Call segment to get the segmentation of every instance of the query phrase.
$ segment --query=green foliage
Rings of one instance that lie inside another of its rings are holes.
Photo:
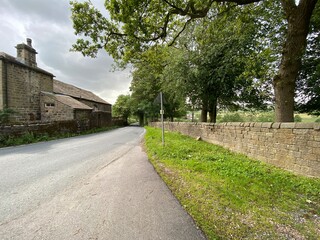
[[[294,122],[302,122],[302,120],[301,116],[297,115],[295,115],[294,118]]]
[[[82,135],[97,133],[110,130],[117,128],[116,126],[111,126],[113,127],[109,127],[97,128],[93,129],[82,132],[80,134],[76,133],[55,133],[50,135],[46,133],[41,133],[36,134],[32,132],[27,132],[21,135],[22,136],[4,135],[0,135],[0,148],[3,147],[14,146],[18,145],[34,143],[53,140],[58,139],[65,138]]]
[[[224,115],[220,120],[222,122],[244,122],[243,116],[242,118],[239,113],[228,113]]]
[[[318,217],[320,210],[320,201],[319,197],[320,179],[315,179],[298,176],[264,163],[252,160],[243,155],[233,153],[221,147],[189,138],[180,134],[168,132],[166,134],[166,144],[164,148],[161,143],[161,129],[147,128],[145,142],[149,158],[159,173],[182,204],[195,220],[198,225],[205,233],[209,239],[280,239],[293,238],[317,239],[319,230]]]
[[[316,122],[320,122],[320,118],[319,118],[314,121]]]
[[[302,69],[300,73],[297,85],[297,95],[299,96],[296,108],[300,111],[298,112],[308,113],[319,116],[320,114],[320,2],[318,1],[313,15],[311,19],[311,23],[310,32],[307,41],[308,45],[306,51],[302,60]]]
[[[274,112],[258,112],[260,111],[254,112],[244,112],[239,111],[237,112],[228,112],[218,115],[218,122],[274,122],[275,120],[275,116]]]
[[[108,17],[103,16],[89,1],[80,2],[76,1],[70,1],[74,29],[79,38],[73,46],[73,50],[81,52],[86,56],[95,57],[99,49],[104,49],[115,59],[120,67],[124,67],[129,63],[136,65],[137,61],[141,61],[141,55],[156,46],[171,46],[193,52],[191,57],[188,52],[186,60],[181,59],[186,65],[179,71],[185,74],[177,80],[181,84],[181,90],[188,93],[188,98],[195,107],[201,106],[205,112],[209,110],[211,117],[215,115],[217,107],[226,105],[236,107],[264,109],[267,103],[272,103],[271,82],[274,78],[274,87],[287,86],[288,94],[279,91],[275,91],[278,95],[274,99],[282,99],[290,105],[284,108],[285,104],[275,101],[275,109],[283,113],[277,112],[277,121],[292,120],[295,84],[299,71],[301,59],[305,46],[308,25],[311,15],[311,33],[308,38],[307,56],[304,62],[305,69],[301,73],[303,77],[298,90],[308,100],[297,105],[299,110],[319,114],[319,85],[317,76],[318,68],[318,51],[312,51],[319,47],[319,13],[319,2],[312,16],[312,12],[317,1],[302,1],[297,5],[295,1],[249,0],[215,0],[211,1],[189,0],[156,1],[112,0],[104,2],[109,15]],[[179,66],[184,65],[173,60],[173,66]],[[180,75],[167,70],[168,75]],[[292,59],[289,65],[284,59]],[[160,76],[153,75],[154,81]],[[147,101],[142,104],[143,108],[147,105]],[[294,48],[302,50],[294,52]],[[300,31],[302,35],[294,33]],[[176,110],[176,106],[170,110]],[[181,53],[178,58],[185,54]]]
[[[128,119],[132,112],[132,105],[131,96],[129,95],[119,95],[115,103],[112,108],[112,115],[116,117],[123,117],[128,124]]]
[[[275,120],[275,116],[274,112],[261,112],[263,113],[259,113],[256,120],[258,122],[274,122]]]
[[[130,89],[132,92],[132,105],[135,109],[133,113],[147,118],[153,120],[159,118],[160,103],[155,101],[156,98],[162,90],[165,100],[164,107],[165,113],[165,117],[172,119],[175,117],[182,117],[185,113],[184,109],[185,101],[184,95],[179,94],[177,87],[172,87],[172,82],[167,79],[163,74],[164,70],[171,60],[169,54],[168,48],[162,47],[154,47],[143,53],[138,61],[134,63],[135,70],[133,72],[133,79],[131,83]]]
[[[2,110],[0,110],[0,125],[2,125],[8,123],[10,115],[14,114],[15,113],[12,109],[6,108]]]

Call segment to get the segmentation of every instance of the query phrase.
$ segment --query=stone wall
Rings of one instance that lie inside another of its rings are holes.
[[[41,120],[40,105],[40,92],[42,91],[53,92],[53,76],[45,72],[40,69],[30,67],[14,62],[7,61],[2,65],[5,70],[5,78],[7,83],[6,90],[6,107],[13,109],[16,113],[10,118],[11,122],[35,122]]]
[[[96,111],[102,111],[111,113],[111,105],[109,104],[105,104],[92,101],[90,101],[85,99],[81,99],[77,98],[78,101],[83,103],[88,106],[92,108]]]
[[[248,156],[274,165],[293,172],[307,176],[320,177],[320,123],[218,123],[220,124],[198,123],[166,122],[165,127],[166,130],[179,132],[192,137],[201,137],[202,140],[225,147],[237,152],[242,153]],[[156,127],[162,127],[158,121],[149,125]]]
[[[71,121],[65,121],[46,123],[40,123],[26,124],[16,125],[0,126],[0,136],[4,137],[9,135],[12,136],[18,136],[22,135],[27,132],[37,134],[46,134],[51,135],[59,133],[78,133],[81,128],[81,127],[77,121],[73,120]]]
[[[44,122],[62,121],[66,121],[73,120],[74,118],[74,109],[56,100],[53,94],[47,93],[41,93],[40,103],[41,113],[41,121]]]
[[[5,105],[4,99],[6,90],[6,86],[4,81],[1,79],[4,79],[6,75],[5,74],[5,63],[0,57],[0,110],[4,109]]]
[[[112,121],[112,117],[111,113],[107,112],[95,111],[91,113],[90,120],[90,126],[94,128],[101,127],[105,127],[110,126],[114,123]]]

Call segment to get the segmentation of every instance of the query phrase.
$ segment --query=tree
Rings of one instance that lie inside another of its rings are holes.
[[[118,117],[122,117],[125,121],[127,125],[128,123],[128,119],[131,114],[132,110],[131,109],[131,96],[129,95],[119,95],[112,109],[113,113],[113,116]]]
[[[177,41],[176,48],[171,51],[171,56],[164,72],[172,87],[177,89],[174,83],[179,87],[179,92],[184,92],[186,98],[195,106],[201,109],[201,121],[206,123],[208,111],[211,122],[216,122],[218,107],[247,108],[260,108],[265,107],[266,100],[270,100],[269,95],[271,94],[263,88],[261,83],[267,81],[264,78],[267,74],[270,57],[266,53],[268,49],[264,45],[264,49],[260,50],[260,42],[256,39],[260,33],[256,27],[256,22],[254,17],[259,9],[247,7],[240,9],[233,9],[221,15],[215,21],[199,20],[189,26],[180,37]],[[188,33],[192,31],[193,35]]]
[[[168,53],[168,49],[165,47],[153,47],[141,54],[140,59],[133,64],[134,68],[132,75],[133,79],[131,83],[130,89],[132,92],[132,98],[137,110],[136,114],[142,118],[146,117],[152,120],[156,119],[159,115],[160,105],[154,101],[161,90],[166,98],[165,106],[165,117],[169,117],[172,122],[174,117],[179,117],[185,113],[183,110],[184,102],[183,96],[178,94],[175,88],[169,87],[168,81],[163,76],[163,72],[170,60]]]
[[[157,1],[111,0],[104,3],[110,14],[110,21],[106,18],[88,2],[80,3],[71,0],[72,10],[72,17],[76,34],[84,34],[85,38],[79,39],[73,47],[74,50],[81,51],[84,55],[95,56],[98,50],[103,48],[108,52],[116,59],[121,59],[125,62],[130,59],[135,58],[135,54],[145,50],[150,47],[154,43],[160,43],[166,41],[169,45],[173,45],[175,41],[185,29],[188,24],[197,19],[206,17],[214,20],[217,13],[217,6],[225,3],[230,7],[252,4],[260,2],[263,3],[269,1],[257,0],[209,0],[205,1],[195,0],[165,0]],[[301,60],[306,47],[310,20],[317,1],[318,0],[300,0],[298,4],[293,0],[281,0],[281,5],[285,16],[286,28],[279,68],[273,80],[275,96],[275,106],[276,120],[282,122],[293,121],[294,99],[296,82],[301,65]]]
[[[308,43],[306,52],[302,60],[302,68],[299,76],[297,90],[297,108],[300,112],[309,113],[315,115],[320,115],[320,2],[318,2],[315,10],[311,20],[311,27],[310,33],[307,39]]]

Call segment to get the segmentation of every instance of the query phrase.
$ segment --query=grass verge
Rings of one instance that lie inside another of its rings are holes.
[[[58,133],[50,135],[45,133],[43,134],[35,134],[31,132],[28,132],[20,136],[0,136],[0,148],[4,147],[21,145],[23,144],[27,144],[46,141],[71,137],[96,133],[107,131],[117,128],[119,128],[117,126],[113,126],[111,127],[107,127],[91,129],[80,133]]]
[[[186,136],[176,133],[166,133],[166,145],[162,148],[161,141],[161,130],[147,127],[147,132],[145,138],[145,143],[148,156],[155,168],[184,207],[194,219],[199,227],[203,230],[209,239],[317,239],[320,235],[320,179],[316,179],[299,176],[258,161],[254,161],[243,155],[234,153],[221,147],[204,142],[198,141]]]

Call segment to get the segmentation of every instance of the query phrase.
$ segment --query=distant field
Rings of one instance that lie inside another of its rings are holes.
[[[312,115],[304,114],[296,114],[298,115],[302,118],[302,122],[314,122],[319,118],[320,120],[320,116],[318,117]]]
[[[223,111],[225,112],[219,112],[217,118],[217,122],[274,122],[275,117],[273,112],[245,112],[241,111],[231,112],[227,112]],[[320,119],[320,116],[309,115],[305,113],[299,113],[295,114],[295,121],[298,122],[314,122],[318,119]],[[200,121],[200,116],[201,112],[200,111],[196,111],[195,113],[194,111],[194,120],[196,121]],[[191,113],[188,114],[191,116]]]

